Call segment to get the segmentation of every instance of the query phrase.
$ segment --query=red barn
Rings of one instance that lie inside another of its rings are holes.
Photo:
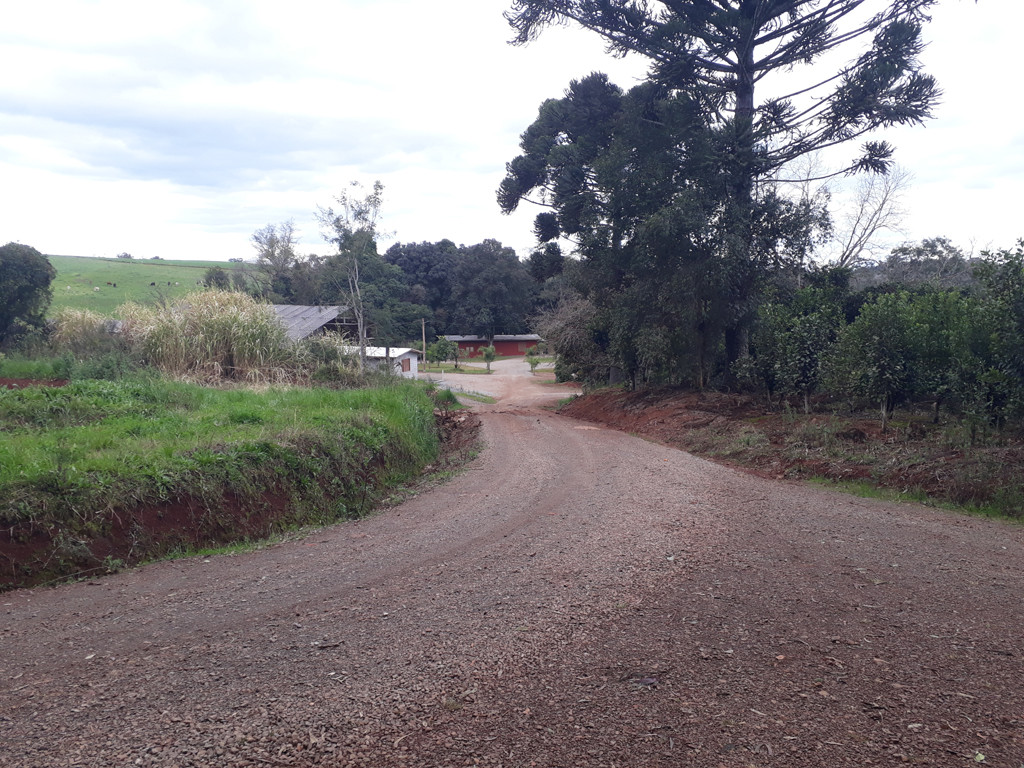
[[[538,334],[520,334],[518,335],[495,335],[491,341],[482,336],[446,335],[446,339],[457,343],[460,351],[469,357],[475,357],[480,355],[480,350],[492,343],[499,356],[523,356],[531,349],[537,346],[542,340]]]

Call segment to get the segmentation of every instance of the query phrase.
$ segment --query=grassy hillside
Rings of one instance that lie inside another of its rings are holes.
[[[166,298],[176,298],[194,289],[211,266],[219,266],[227,270],[245,268],[245,264],[225,262],[152,260],[127,260],[66,256],[48,256],[58,275],[53,283],[53,298],[50,308],[50,314],[64,307],[87,309],[109,316],[114,309],[127,301],[144,303]]]

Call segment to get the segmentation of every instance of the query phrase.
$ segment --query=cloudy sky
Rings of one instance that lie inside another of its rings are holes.
[[[48,0],[32,3],[5,3],[0,41],[0,242],[17,241],[56,254],[217,259],[254,256],[249,237],[262,225],[293,219],[302,234],[302,252],[326,252],[313,213],[352,181],[385,183],[384,227],[402,243],[449,238],[468,245],[492,237],[528,255],[533,210],[503,217],[494,201],[505,163],[517,154],[518,135],[532,122],[542,99],[561,96],[569,80],[599,69],[627,88],[644,73],[643,62],[610,59],[597,38],[579,30],[553,29],[525,48],[506,45],[511,33],[502,16],[508,0],[290,0],[162,0]],[[1019,199],[1024,170],[1024,110],[1019,103],[1019,31],[1024,25],[1024,4],[1017,0],[945,0],[934,13],[925,60],[945,91],[943,102],[926,127],[895,131],[885,137],[898,146],[897,161],[913,175],[902,240],[944,235],[966,248],[1011,247],[1024,232]]]

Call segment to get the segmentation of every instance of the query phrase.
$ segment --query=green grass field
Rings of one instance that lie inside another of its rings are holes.
[[[63,256],[48,256],[58,275],[53,283],[53,298],[49,311],[50,315],[65,307],[88,309],[109,317],[118,306],[128,301],[146,303],[179,297],[197,288],[197,282],[201,282],[207,269],[216,265],[228,270],[244,268],[245,264],[225,262],[153,260],[127,260],[87,257]]]

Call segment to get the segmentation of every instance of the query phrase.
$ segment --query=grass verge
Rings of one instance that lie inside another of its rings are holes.
[[[496,398],[491,396],[473,392],[467,392],[463,391],[456,394],[458,397],[467,399],[486,404],[493,404],[498,402]]]
[[[457,368],[452,364],[446,364],[421,366],[419,372],[430,373],[468,374],[471,375],[482,374],[487,375],[491,373],[484,368],[463,363]]]
[[[0,391],[0,588],[35,583],[112,562],[135,563],[181,549],[189,551],[257,538],[298,525],[318,525],[365,514],[388,488],[416,475],[437,458],[438,444],[431,401],[422,387],[400,383],[385,388],[358,390],[300,389],[212,389],[153,377],[112,381],[82,380],[63,386]]]

